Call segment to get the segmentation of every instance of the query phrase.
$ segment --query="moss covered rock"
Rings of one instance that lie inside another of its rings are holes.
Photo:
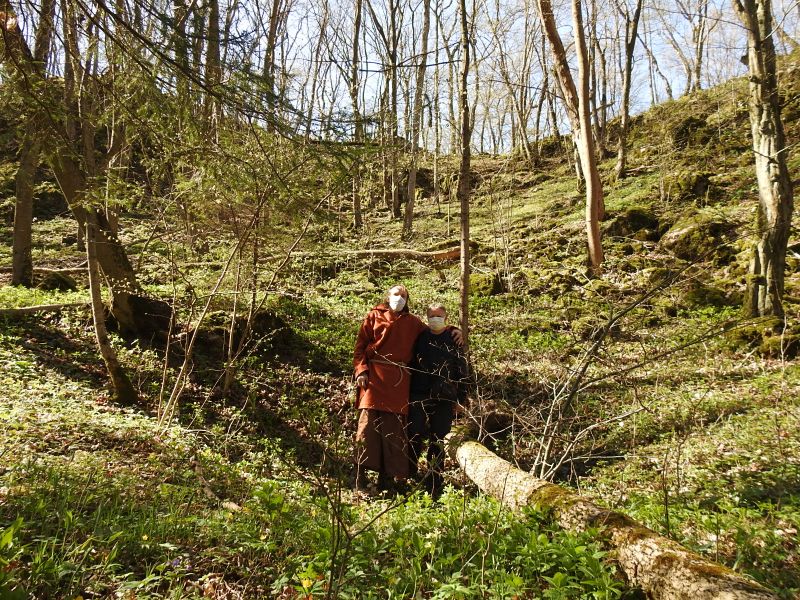
[[[733,259],[735,254],[734,250],[728,243],[733,235],[735,226],[719,219],[706,214],[697,212],[686,215],[677,221],[665,234],[660,241],[662,247],[681,259],[689,261],[697,261],[712,260],[718,264],[727,264]]]
[[[646,232],[650,235],[657,234],[659,223],[658,218],[650,211],[641,207],[632,207],[617,215],[607,222],[604,228],[606,234],[611,236],[628,237],[633,236],[640,232]]]
[[[670,199],[679,200],[695,199],[703,202],[714,197],[711,178],[714,177],[712,173],[689,170],[682,170],[667,175],[664,180],[664,189],[666,194]]]
[[[673,147],[678,150],[693,146],[705,146],[712,138],[714,132],[710,129],[706,120],[696,116],[688,116],[675,124],[671,129],[670,133]]]
[[[758,352],[763,356],[774,358],[785,358],[789,359],[797,357],[800,346],[800,334],[793,332],[771,335],[763,335],[760,343],[758,347]]]
[[[470,291],[472,295],[483,297],[487,297],[499,294],[503,292],[503,287],[502,282],[498,274],[494,273],[476,273],[471,275],[470,280]]]
[[[711,306],[718,308],[729,306],[740,306],[743,300],[742,294],[736,290],[728,291],[724,290],[718,287],[705,285],[700,283],[695,283],[686,290],[683,296],[683,302],[686,306],[691,307]]]
[[[51,291],[75,291],[77,288],[77,282],[70,276],[64,273],[56,272],[51,272],[44,276],[40,283],[36,286],[40,289]]]
[[[800,327],[785,326],[783,320],[779,318],[773,318],[759,321],[755,323],[734,329],[725,336],[732,347],[748,350],[756,350],[760,355],[773,358],[793,358],[800,354]]]

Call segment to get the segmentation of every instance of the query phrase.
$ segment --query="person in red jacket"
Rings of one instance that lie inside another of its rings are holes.
[[[404,285],[396,285],[389,289],[385,301],[372,309],[366,316],[358,333],[353,360],[357,394],[356,407],[360,412],[356,436],[356,473],[355,486],[357,490],[367,489],[366,470],[377,471],[379,488],[390,489],[393,480],[405,480],[409,474],[408,442],[405,428],[409,405],[410,376],[407,367],[412,358],[414,344],[417,338],[428,327],[408,310],[408,291]]]

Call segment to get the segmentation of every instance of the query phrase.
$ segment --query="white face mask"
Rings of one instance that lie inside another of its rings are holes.
[[[433,316],[435,317],[428,317],[429,327],[434,331],[439,331],[445,328],[445,317]]]
[[[388,302],[391,309],[396,312],[402,311],[405,306],[406,302],[405,298],[400,295],[392,295],[394,294],[388,296]]]

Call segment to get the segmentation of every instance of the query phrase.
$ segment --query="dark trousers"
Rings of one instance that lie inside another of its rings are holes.
[[[454,414],[453,401],[425,399],[427,400],[412,400],[409,406],[408,425],[408,431],[410,455],[410,471],[413,476],[418,472],[418,462],[423,450],[425,440],[429,441],[427,453],[431,489],[435,492],[440,492],[442,485],[442,474],[444,463],[444,448],[443,439],[451,430]]]
[[[363,473],[364,469],[376,471],[381,475],[401,479],[408,477],[408,448],[406,433],[406,419],[402,415],[370,409],[360,409],[358,425],[356,436],[356,463],[358,474]]]

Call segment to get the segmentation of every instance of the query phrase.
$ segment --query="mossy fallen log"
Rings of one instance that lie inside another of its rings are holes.
[[[0,309],[0,317],[20,317],[41,312],[57,312],[69,308],[90,308],[89,302],[75,302],[68,303],[41,305],[15,308],[4,308]]]
[[[450,452],[470,479],[485,493],[494,497],[513,510],[519,510],[527,506],[537,506],[549,512],[560,526],[573,531],[581,531],[591,528],[599,528],[602,533],[602,542],[619,565],[632,587],[640,588],[653,600],[756,600],[777,599],[775,595],[763,587],[728,568],[708,560],[647,528],[626,515],[600,506],[570,490],[537,478],[516,468],[475,441],[461,441],[453,435],[449,446]]]

